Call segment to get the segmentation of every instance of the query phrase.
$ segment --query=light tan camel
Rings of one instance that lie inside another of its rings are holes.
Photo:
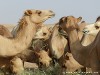
[[[8,70],[10,66],[11,72],[12,72],[16,74],[21,72],[25,69],[23,68],[30,68],[30,65],[32,65],[31,68],[38,68],[38,66],[40,67],[41,66],[48,67],[50,64],[51,59],[48,55],[48,54],[49,53],[44,50],[36,52],[38,51],[36,51],[34,52],[30,50],[24,50],[26,51],[22,51],[19,55],[18,53],[15,57],[9,58],[5,58],[1,57],[0,60],[0,67],[2,68],[6,68]],[[36,33],[40,32],[38,33],[40,33],[41,30],[43,32],[47,34],[45,36],[41,35],[43,36],[41,37],[46,39],[50,36],[47,36],[51,34],[48,28],[49,27],[43,26],[42,25],[39,29],[39,31],[38,29]],[[9,31],[10,34],[6,35],[9,37],[11,37],[11,33]],[[4,33],[2,28],[2,33],[3,31],[4,35],[0,34],[3,36],[5,35],[5,31]],[[22,61],[23,62],[25,63],[23,67]],[[41,36],[37,36],[38,38]],[[42,63],[41,64],[40,66],[40,64],[37,63]],[[27,63],[25,62],[28,61]],[[37,61],[36,59],[37,57]],[[37,64],[39,65],[35,65]],[[44,58],[45,57],[47,58]],[[18,62],[20,63],[17,63]]]
[[[92,75],[99,75],[100,73],[100,64],[99,59],[100,61],[99,55],[100,51],[98,50],[100,49],[99,46],[100,39],[99,41],[100,35],[100,31],[98,34],[96,38],[92,44],[88,46],[85,46],[85,47],[81,45],[81,44],[77,36],[77,31],[76,30],[78,27],[78,21],[79,23],[82,18],[81,17],[77,18],[76,18],[72,16],[66,16],[68,17],[64,17],[60,19],[59,23],[61,28],[65,30],[68,34],[70,44],[70,48],[73,56],[77,62],[78,61],[81,65],[84,65],[86,67],[91,67],[92,71],[93,72],[98,72],[96,74],[92,73],[94,74]]]
[[[34,36],[39,25],[40,24],[41,24],[46,20],[51,17],[55,15],[54,14],[52,11],[48,10],[26,10],[23,17],[22,18],[19,23],[19,27],[16,37],[12,39],[4,38],[6,37],[0,36],[1,41],[0,39],[0,56],[4,57],[13,56],[21,52],[29,47],[32,40]]]

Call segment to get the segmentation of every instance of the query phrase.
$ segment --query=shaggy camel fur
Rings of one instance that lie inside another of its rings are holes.
[[[91,67],[92,71],[93,72],[98,72],[96,73],[97,74],[93,73],[95,75],[99,75],[100,73],[100,64],[99,59],[100,61],[99,55],[100,51],[98,50],[100,49],[99,46],[100,39],[99,41],[100,35],[100,31],[98,34],[96,38],[92,44],[88,46],[85,46],[85,47],[81,45],[81,44],[77,36],[77,31],[76,30],[78,27],[78,21],[79,23],[82,18],[81,17],[77,18],[76,18],[72,16],[67,16],[69,17],[64,17],[60,19],[59,23],[61,28],[65,30],[68,34],[69,39],[70,47],[72,54],[76,61],[78,61],[80,64],[85,66],[86,67]]]
[[[0,50],[0,56],[4,57],[13,56],[21,52],[29,47],[32,40],[36,32],[38,25],[42,23],[49,18],[55,15],[54,14],[52,11],[48,10],[40,10],[42,11],[38,10],[28,10],[26,11],[25,11],[24,15],[20,21],[19,23],[19,27],[16,37],[11,39],[6,38],[2,36],[0,36],[1,41],[0,42],[0,47],[1,45]]]
[[[10,32],[5,26],[1,25],[0,26],[0,35],[1,35],[8,38],[13,36],[12,35]]]

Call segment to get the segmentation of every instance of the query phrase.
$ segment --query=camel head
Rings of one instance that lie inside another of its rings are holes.
[[[98,20],[96,23],[87,25],[86,27],[85,25],[84,31],[83,29],[84,34],[92,35],[96,36],[100,29],[100,22]]]
[[[63,30],[67,31],[68,30],[79,29],[78,23],[81,21],[82,17],[76,18],[72,16],[68,16],[66,17],[62,17],[59,21],[59,25]]]
[[[49,56],[48,51],[43,50],[39,50],[41,51],[37,52],[37,54],[39,58],[39,65],[38,63],[39,67],[49,67],[51,60],[52,60]]]
[[[54,12],[50,10],[26,10],[24,14],[25,16],[29,16],[31,20],[32,21],[37,24],[41,24],[42,23],[48,19],[54,16],[55,16]]]
[[[49,38],[51,34],[51,28],[46,26],[41,26],[37,31],[35,35],[35,38],[33,39],[41,39],[45,40],[49,39]]]
[[[64,60],[63,58],[62,68],[65,68],[66,70],[66,72],[73,72],[78,69],[84,67],[81,65],[74,59],[72,54],[67,52],[65,55]]]

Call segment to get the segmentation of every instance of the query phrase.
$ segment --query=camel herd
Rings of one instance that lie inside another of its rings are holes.
[[[61,74],[59,75],[63,74],[63,71],[68,72],[73,72],[79,69],[82,71],[86,72],[87,70],[87,69],[91,68],[92,72],[93,75],[99,75],[100,73],[100,50],[99,52],[100,46],[99,48],[100,40],[100,31],[99,33],[100,27],[100,17],[97,18],[96,22],[92,24],[88,24],[84,21],[82,21],[82,17],[77,18],[73,16],[69,16],[63,17],[60,19],[59,18],[59,22],[54,24],[53,27],[49,27],[44,24],[45,21],[55,16],[55,14],[53,11],[49,10],[36,10],[30,9],[32,10],[26,10],[24,13],[17,26],[15,26],[11,32],[5,26],[1,25],[0,26],[0,67],[3,68],[10,69],[11,72],[17,74],[21,73],[24,69],[24,68],[30,68],[27,66],[28,67],[25,66],[25,62],[29,63],[27,64],[32,64],[32,66],[34,62],[37,68],[48,67],[52,64],[55,65],[55,63],[58,63],[61,67]],[[93,72],[97,72],[96,74]]]

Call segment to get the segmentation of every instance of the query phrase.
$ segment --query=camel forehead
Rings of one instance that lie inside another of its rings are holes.
[[[77,21],[77,18],[76,18],[72,16],[68,16],[67,19],[70,23],[70,19],[72,23],[72,21]]]

